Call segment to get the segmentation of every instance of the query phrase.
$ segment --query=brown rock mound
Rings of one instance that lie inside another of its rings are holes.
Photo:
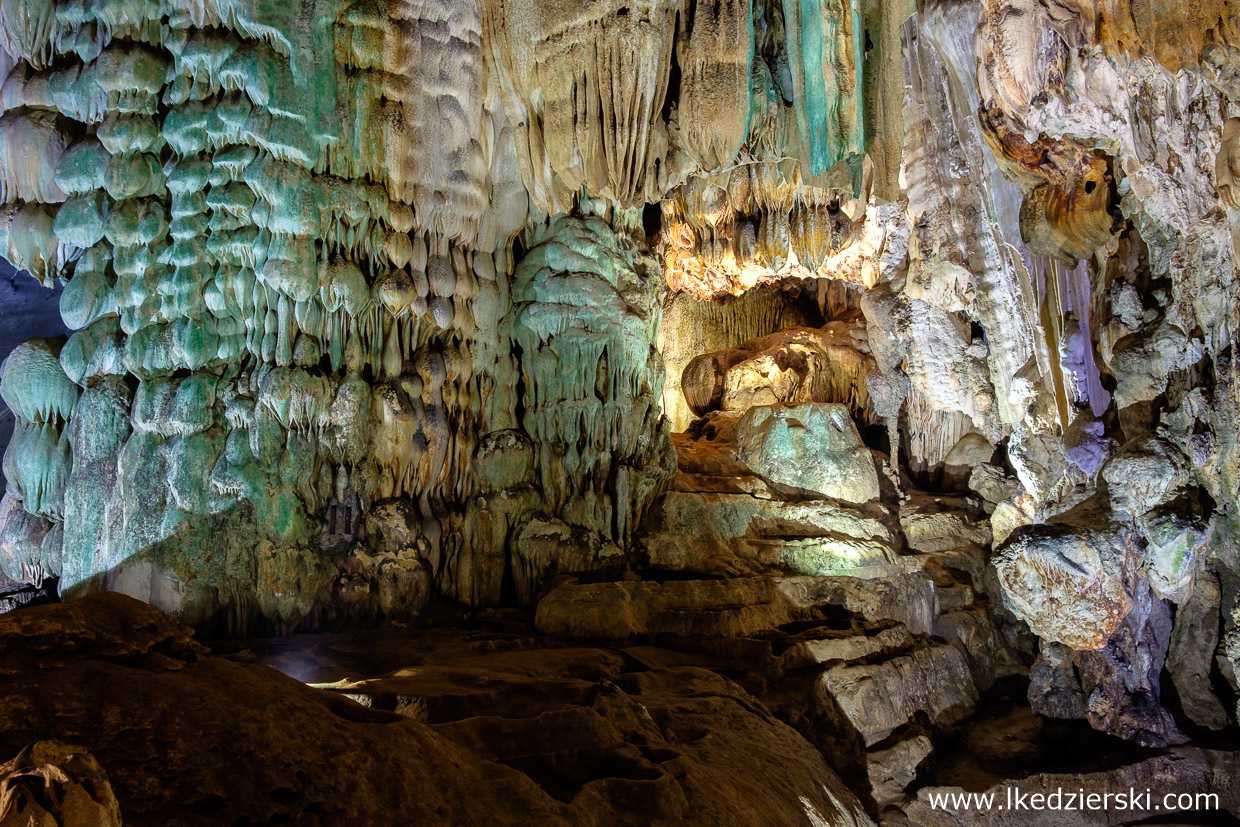
[[[463,633],[410,634],[401,646],[385,643],[386,666],[405,664],[381,677],[339,686],[352,697],[309,687],[268,667],[214,657],[181,626],[147,605],[107,593],[73,603],[29,608],[0,617],[0,756],[15,756],[31,743],[52,738],[74,744],[97,758],[119,802],[124,822],[131,825],[264,824],[569,824],[578,825],[871,823],[813,747],[734,684],[714,673],[693,667],[651,668],[609,649],[538,644],[513,637],[487,642],[464,640]]]

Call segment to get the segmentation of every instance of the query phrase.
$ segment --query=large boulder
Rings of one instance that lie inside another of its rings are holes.
[[[896,564],[895,539],[882,519],[883,513],[876,504],[864,509],[824,499],[788,502],[735,493],[673,491],[660,498],[647,514],[646,531],[638,537],[650,566],[659,570],[712,575],[782,571],[804,574],[846,574],[862,576],[890,573]]]
[[[976,513],[970,513],[964,500],[957,497],[936,497],[919,494],[913,494],[901,505],[900,514],[901,527],[909,547],[918,552],[937,552],[974,546],[984,547],[991,545],[992,535],[989,522]]]
[[[56,741],[39,741],[30,745],[12,760],[0,766],[0,824],[43,825],[50,827],[121,827],[120,807],[104,772],[98,761],[84,750]]]
[[[872,454],[863,444],[847,407],[839,404],[806,403],[795,405],[762,406],[750,409],[737,424],[736,447],[738,458],[755,473],[772,484],[854,503],[864,503],[879,498],[878,478]]]
[[[698,648],[722,639],[766,636],[797,624],[821,622],[824,617],[838,616],[841,611],[874,623],[888,621],[903,624],[914,634],[927,635],[933,632],[937,603],[934,584],[919,572],[874,579],[823,576],[745,577],[703,580],[630,581],[586,584],[564,583],[552,589],[538,604],[534,624],[543,635],[581,640],[608,641],[650,638]]]
[[[1026,526],[1016,529],[991,559],[997,574],[1004,606],[1018,617],[1026,621],[1037,636],[1063,644],[1077,650],[1095,650],[1104,647],[1133,606],[1126,588],[1126,578],[1135,568],[1140,555],[1136,535],[1129,529],[1115,524],[1083,522],[1077,523],[1055,523]]]
[[[790,329],[749,341],[739,346],[701,355],[689,362],[682,375],[682,389],[691,409],[700,416],[712,411],[744,411],[756,405],[809,402],[843,402],[860,416],[869,415],[866,375],[874,370],[874,359],[869,355],[864,324],[835,321],[820,329],[804,327]]]
[[[990,463],[995,453],[995,445],[979,432],[970,432],[962,437],[946,455],[943,462],[945,481],[958,489],[966,489],[974,468]]]
[[[946,643],[928,642],[917,644],[906,654],[879,662],[839,662],[831,665],[818,677],[815,695],[828,711],[838,710],[843,719],[858,733],[867,747],[875,746],[901,727],[922,716],[933,725],[944,726],[958,722],[974,711],[978,698],[978,692],[964,655],[956,647]]]

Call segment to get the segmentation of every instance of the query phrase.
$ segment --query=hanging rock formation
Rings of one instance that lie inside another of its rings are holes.
[[[928,789],[1001,788],[1037,768],[1110,786],[1162,771],[1162,748],[1203,773],[1235,762],[1189,742],[1234,737],[1240,696],[1240,422],[1235,345],[1240,323],[1240,20],[1225,0],[624,0],[124,0],[5,0],[0,18],[0,256],[45,286],[56,286],[68,337],[31,339],[0,364],[0,397],[15,421],[0,505],[0,606],[109,590],[131,594],[203,632],[226,637],[500,617],[496,609],[532,612],[521,635],[626,649],[598,678],[628,700],[573,700],[616,743],[647,731],[645,753],[624,759],[636,780],[668,784],[672,731],[648,732],[635,697],[675,706],[700,678],[715,697],[742,698],[718,679],[659,670],[724,670],[827,759],[790,819],[863,824],[867,816],[835,794],[827,762],[882,823],[984,823],[978,813],[929,816]],[[1096,767],[1023,762],[979,735],[989,720],[1043,746],[1066,732],[1088,744],[1125,743]],[[76,747],[46,743],[4,772],[52,775],[108,811],[106,787]],[[495,741],[468,771],[565,769],[585,747],[547,758]],[[417,705],[396,674],[351,694]],[[528,805],[571,822],[575,802],[521,787]],[[978,777],[962,743],[997,766]]]

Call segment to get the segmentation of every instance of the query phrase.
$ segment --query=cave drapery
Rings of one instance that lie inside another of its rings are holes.
[[[1182,728],[1159,698],[1165,673],[1191,723],[1214,731],[1234,723],[1240,648],[1236,256],[1240,215],[1240,10],[1220,0],[384,0],[5,0],[0,15],[0,255],[47,286],[63,285],[59,310],[72,335],[20,344],[0,368],[0,395],[16,419],[0,512],[0,569],[8,578],[74,595],[123,590],[191,624],[237,635],[419,617],[429,604],[537,607],[540,629],[587,637],[603,613],[629,634],[657,634],[659,600],[749,602],[777,575],[809,591],[769,599],[797,623],[814,580],[883,581],[908,633],[912,681],[958,671],[971,703],[1003,674],[1027,674],[1034,709],[1145,744],[1175,744]],[[860,734],[868,749],[892,735],[882,728]],[[929,702],[905,715],[956,715]]]

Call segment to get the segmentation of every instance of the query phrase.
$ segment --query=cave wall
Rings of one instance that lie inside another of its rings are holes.
[[[1079,686],[1066,705],[1106,729],[1165,742],[1175,725],[1148,710],[1164,657],[1200,720],[1218,722],[1210,674],[1235,682],[1240,584],[1234,525],[1239,467],[1233,350],[1238,315],[1235,264],[1240,137],[1236,13],[1211,0],[1182,4],[1016,0],[873,2],[618,0],[319,0],[305,5],[224,0],[16,1],[0,8],[0,255],[44,284],[61,283],[60,312],[72,336],[23,344],[4,362],[0,392],[16,419],[0,516],[0,568],[23,581],[57,578],[64,594],[119,588],[194,622],[239,632],[417,615],[436,595],[466,607],[532,603],[560,575],[616,580],[641,568],[634,537],[678,470],[671,432],[689,427],[687,371],[694,359],[798,326],[829,324],[857,356],[833,374],[859,422],[887,425],[887,475],[897,485],[969,487],[987,505],[1000,613],[1039,639],[1035,676]],[[1115,665],[1141,656],[1158,667],[1116,696]],[[818,318],[786,302],[788,288],[816,299]],[[1208,655],[1190,654],[1189,628]]]
[[[541,549],[522,555],[520,537],[559,532],[568,570],[619,557],[649,499],[672,472],[672,450],[657,416],[663,373],[655,342],[663,307],[658,262],[638,249],[634,212],[698,168],[730,162],[750,132],[755,29],[783,11],[740,2],[681,8],[681,3],[319,3],[311,8],[245,3],[28,3],[6,4],[0,24],[6,78],[3,99],[3,247],[6,258],[45,283],[64,282],[61,314],[74,333],[66,342],[29,343],[6,361],[3,395],[18,417],[17,436],[5,462],[9,483],[4,566],[35,580],[58,576],[63,593],[119,587],[195,623],[214,619],[242,632],[257,618],[288,630],[307,618],[409,616],[434,592],[473,606],[498,603],[507,571],[526,602],[550,565]],[[859,142],[858,79],[803,71],[824,57],[851,67],[855,20],[813,5],[790,25],[798,50],[789,80],[809,90],[802,104],[760,89],[792,148],[820,175]],[[595,320],[579,318],[582,295],[599,304]]]

